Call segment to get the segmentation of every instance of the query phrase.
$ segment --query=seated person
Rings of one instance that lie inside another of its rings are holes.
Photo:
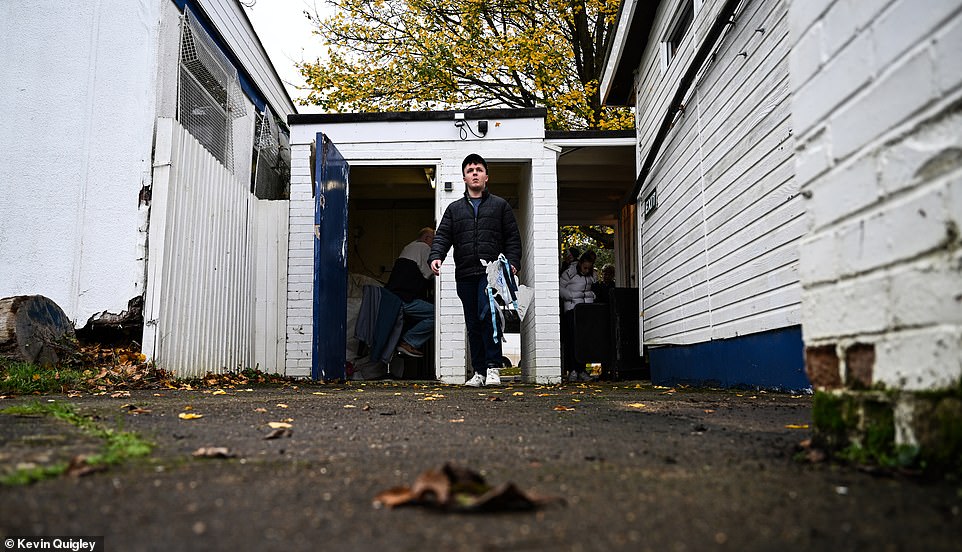
[[[420,230],[418,238],[405,246],[393,266],[386,288],[402,300],[402,312],[406,323],[412,325],[401,337],[397,350],[402,355],[418,358],[425,355],[419,350],[433,334],[434,324],[434,305],[427,301],[427,293],[433,274],[428,259],[434,236],[434,228],[426,227]]]

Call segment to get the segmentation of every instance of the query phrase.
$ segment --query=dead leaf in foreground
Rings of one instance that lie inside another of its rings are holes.
[[[178,415],[179,419],[188,420],[192,420],[202,418],[203,416],[202,414],[198,414],[185,412],[183,412]]]
[[[266,440],[270,440],[279,438],[284,436],[289,437],[292,435],[292,430],[288,428],[276,428],[263,438]]]
[[[71,460],[65,472],[67,476],[76,477],[81,477],[102,471],[107,469],[106,465],[92,465],[88,463],[88,457],[85,455],[78,455]]]
[[[230,452],[227,447],[202,447],[193,452],[193,457],[214,458],[231,458],[237,455]]]
[[[446,463],[440,470],[427,470],[417,478],[412,487],[400,486],[383,491],[374,498],[375,507],[385,506],[389,508],[408,505],[421,505],[448,511],[468,513],[530,510],[553,504],[566,504],[565,498],[541,496],[521,491],[517,486],[510,482],[493,487],[487,484],[480,474],[470,469]]]
[[[291,423],[285,422],[268,422],[269,427],[273,429],[288,429],[292,427]]]

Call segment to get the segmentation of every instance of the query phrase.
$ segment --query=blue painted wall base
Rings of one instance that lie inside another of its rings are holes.
[[[670,386],[678,384],[718,387],[743,387],[785,391],[797,391],[810,389],[810,384],[804,370],[804,347],[800,325],[786,328],[728,339],[711,341],[692,345],[654,347],[648,348],[652,384]]]

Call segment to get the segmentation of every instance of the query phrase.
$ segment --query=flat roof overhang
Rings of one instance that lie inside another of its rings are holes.
[[[636,165],[635,153],[636,147],[635,130],[617,131],[546,132],[545,144],[558,150],[557,176],[558,182],[558,220],[560,226],[594,225],[616,226],[619,215],[635,185]]]

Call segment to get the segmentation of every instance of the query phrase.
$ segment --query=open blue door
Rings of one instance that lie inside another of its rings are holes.
[[[326,135],[318,133],[316,139],[314,257],[312,379],[329,381],[345,379],[346,346],[347,286],[347,244],[349,165]]]

